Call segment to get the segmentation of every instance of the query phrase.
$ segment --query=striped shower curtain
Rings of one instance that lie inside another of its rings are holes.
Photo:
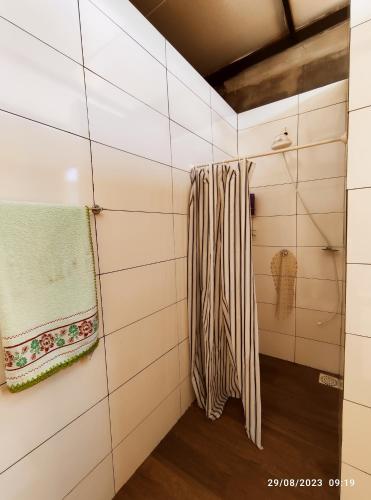
[[[199,406],[205,410],[207,416],[213,420],[220,417],[226,400],[230,397],[242,398],[245,415],[245,426],[247,435],[261,449],[261,404],[257,314],[252,264],[249,200],[248,173],[252,163],[247,161],[234,166],[227,164],[216,164],[201,168],[193,168],[191,174],[190,214],[188,248],[188,309],[190,337],[192,381]]]

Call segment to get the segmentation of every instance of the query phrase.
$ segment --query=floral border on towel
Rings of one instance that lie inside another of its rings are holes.
[[[51,330],[46,331],[22,343],[8,347],[4,347],[4,358],[6,370],[11,371],[19,370],[37,361],[48,354],[58,349],[68,346],[73,345],[94,335],[98,328],[98,315],[96,313],[88,317],[79,321]]]

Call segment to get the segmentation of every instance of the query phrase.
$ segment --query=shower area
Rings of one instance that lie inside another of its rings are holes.
[[[343,306],[345,201],[346,147],[340,140],[332,143],[316,145],[307,148],[255,159],[256,166],[250,178],[250,191],[255,194],[255,215],[252,222],[253,240],[253,260],[257,293],[260,349],[261,353],[336,375],[341,377],[343,361]],[[347,81],[343,80],[239,115],[239,154],[259,154],[270,149],[275,138],[283,134],[294,147],[345,137],[347,117]],[[282,251],[290,255],[282,258],[283,264],[290,256],[297,264],[292,265],[285,279],[292,287],[289,299],[291,309],[281,313],[277,308],[277,294],[274,277],[279,267],[273,265],[275,256]],[[274,143],[277,150],[288,145]]]

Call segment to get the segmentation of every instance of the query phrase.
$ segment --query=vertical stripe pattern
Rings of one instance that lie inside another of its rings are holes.
[[[245,415],[245,424],[247,435],[261,449],[261,407],[257,312],[252,264],[248,175],[252,163],[247,161],[242,165],[216,164],[201,168],[194,168],[191,173],[190,213],[188,247],[188,313],[189,319],[192,381],[199,406],[203,408],[210,419],[219,418],[228,397],[238,397],[242,399]]]

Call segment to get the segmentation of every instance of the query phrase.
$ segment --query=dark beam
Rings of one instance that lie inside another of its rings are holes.
[[[274,42],[226,66],[206,77],[210,85],[215,86],[221,85],[225,81],[254,65],[287,49],[345,21],[349,18],[349,7],[345,7],[320,19],[307,26],[300,29],[295,32],[295,40],[290,34],[277,41]]]
[[[289,0],[282,0],[282,3],[284,11],[286,22],[290,37],[294,40],[296,39],[296,32],[294,23],[291,9],[290,2]]]

